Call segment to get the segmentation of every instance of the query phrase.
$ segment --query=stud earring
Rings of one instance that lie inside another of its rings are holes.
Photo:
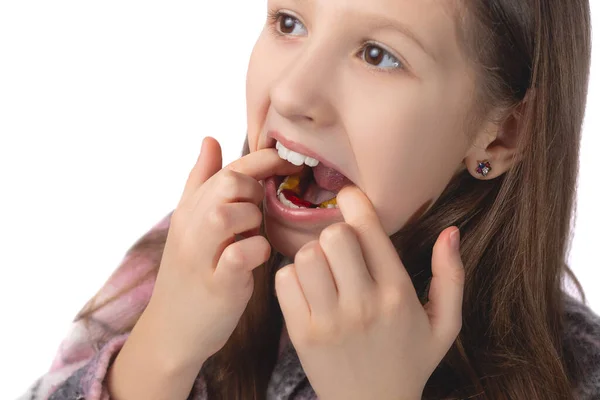
[[[482,161],[478,161],[478,165],[476,169],[477,173],[486,177],[488,173],[492,170],[490,162],[488,160],[484,160]]]

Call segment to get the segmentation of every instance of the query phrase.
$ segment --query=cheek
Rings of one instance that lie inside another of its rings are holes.
[[[258,145],[258,141],[264,126],[267,115],[270,105],[270,89],[277,74],[274,65],[268,61],[269,55],[273,53],[269,48],[267,32],[263,32],[259,37],[253,49],[250,59],[247,73],[246,84],[246,105],[248,134],[249,146],[251,151],[255,151]]]
[[[453,119],[431,114],[426,107],[401,107],[386,118],[370,119],[378,122],[363,126],[355,132],[365,132],[365,128],[371,130],[369,135],[354,135],[352,146],[355,150],[364,190],[372,201],[388,234],[396,232],[410,220],[428,209],[444,189],[462,162],[468,145],[462,132],[454,127]],[[407,110],[399,114],[398,110]]]

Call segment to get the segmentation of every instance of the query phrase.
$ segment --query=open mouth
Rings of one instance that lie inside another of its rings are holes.
[[[314,176],[313,167],[305,166],[299,174],[291,175],[286,177],[278,176],[276,180],[277,188],[277,196],[280,202],[289,207],[294,208],[338,208],[337,203],[337,194],[324,188],[320,187]]]
[[[297,166],[303,165],[303,169],[299,173],[285,177],[276,175],[275,183],[277,188],[276,197],[281,203],[290,208],[322,209],[337,208],[337,195],[344,186],[352,183],[348,178],[332,167],[330,163],[325,164],[311,151],[297,143],[288,142],[286,146],[278,140],[274,140],[271,146],[276,148],[280,157]],[[308,153],[318,158],[313,158],[302,153],[300,151]]]

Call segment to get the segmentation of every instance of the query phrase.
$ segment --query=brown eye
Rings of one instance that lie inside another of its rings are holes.
[[[283,33],[287,34],[291,34],[294,30],[294,28],[296,24],[296,19],[288,15],[281,15],[279,24],[280,26],[280,31]]]
[[[378,67],[382,69],[392,69],[400,67],[401,64],[400,61],[386,50],[376,45],[372,44],[367,44],[362,50],[362,57],[364,61],[374,66]]]
[[[365,61],[366,61],[371,64],[377,66],[382,60],[384,51],[380,48],[376,46],[372,45],[369,45],[365,47]]]
[[[288,36],[301,36],[306,35],[306,29],[302,23],[296,18],[291,15],[281,12],[279,12],[274,15],[274,20],[277,33]]]

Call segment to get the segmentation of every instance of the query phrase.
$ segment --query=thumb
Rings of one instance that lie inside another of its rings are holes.
[[[222,169],[222,152],[219,142],[215,139],[209,136],[208,136],[203,139],[200,154],[194,166],[190,172],[183,193],[182,198],[188,197],[200,187],[205,182],[216,173]]]
[[[449,227],[440,234],[433,248],[432,263],[432,277],[428,295],[429,301],[424,307],[428,315],[434,333],[448,348],[458,335],[462,326],[462,310],[465,273],[459,250],[460,234],[458,227]]]

